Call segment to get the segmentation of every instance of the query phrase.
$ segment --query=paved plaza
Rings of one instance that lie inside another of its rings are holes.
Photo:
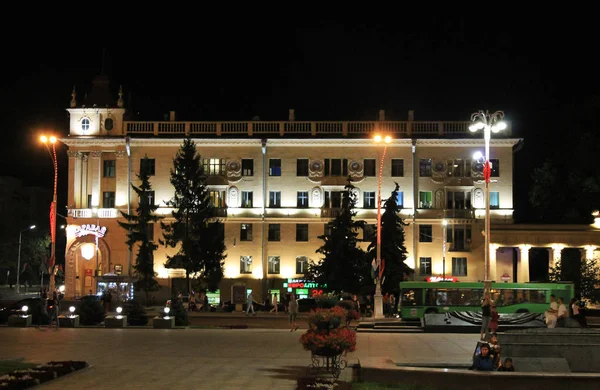
[[[0,329],[0,359],[21,357],[34,362],[46,362],[52,360],[85,360],[93,367],[41,386],[47,389],[112,389],[116,387],[166,389],[294,389],[298,376],[303,376],[310,361],[310,352],[304,351],[299,341],[301,331],[293,332],[277,329],[241,329],[237,330],[195,329],[156,330],[152,329],[66,329],[4,328]],[[409,362],[468,362],[478,335],[452,334],[367,334],[359,333],[356,353],[348,354],[349,364],[357,363],[359,359],[374,363],[378,361]],[[351,370],[347,368],[339,379],[349,380]]]

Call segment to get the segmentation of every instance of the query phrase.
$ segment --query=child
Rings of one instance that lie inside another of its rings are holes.
[[[491,317],[489,327],[490,325],[491,333],[495,334],[497,330],[499,325],[499,314],[497,311],[496,305],[494,303],[491,308]]]
[[[510,372],[514,372],[515,370],[513,363],[512,358],[508,357],[506,358],[505,358],[504,362],[498,369],[498,371]]]

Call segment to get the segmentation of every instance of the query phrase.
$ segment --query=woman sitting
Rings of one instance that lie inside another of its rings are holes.
[[[494,367],[494,360],[490,353],[490,348],[488,344],[483,344],[480,348],[480,354],[476,355],[474,359],[473,365],[473,369],[480,371],[493,371]]]

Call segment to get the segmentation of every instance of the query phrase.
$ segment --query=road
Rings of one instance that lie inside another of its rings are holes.
[[[21,357],[34,362],[45,362],[53,360],[86,360],[92,367],[41,386],[46,389],[77,389],[86,388],[101,389],[128,388],[161,389],[295,389],[297,378],[304,375],[310,360],[310,352],[304,351],[299,341],[302,331],[293,332],[283,329],[178,329],[171,330],[80,328],[76,329],[20,328],[0,327],[0,359]],[[478,335],[410,334],[358,334],[357,351],[348,355],[349,364],[368,359],[401,362],[435,362],[441,359],[450,362],[468,361]],[[350,369],[346,369],[339,379],[350,380]]]

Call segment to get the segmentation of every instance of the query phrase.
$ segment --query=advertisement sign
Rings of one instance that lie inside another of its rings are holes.
[[[94,235],[98,238],[101,238],[105,236],[107,229],[106,227],[93,224],[85,224],[80,226],[76,226],[74,233],[75,237],[82,237],[88,235]]]
[[[430,276],[432,277],[428,277],[425,279],[429,282],[443,282],[441,281],[450,282],[457,282],[458,280],[457,278],[453,277],[448,277],[444,278],[439,276]]]

